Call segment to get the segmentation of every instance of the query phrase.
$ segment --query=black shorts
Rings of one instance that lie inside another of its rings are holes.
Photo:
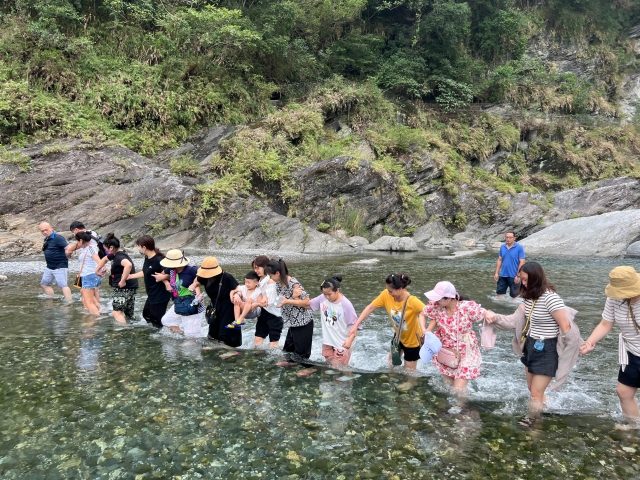
[[[501,295],[506,293],[508,287],[510,297],[515,298],[518,294],[520,283],[515,283],[515,279],[512,277],[504,277],[500,276],[497,282],[496,294]]]
[[[631,353],[628,353],[628,364],[623,372],[621,366],[618,375],[618,382],[624,385],[634,388],[640,388],[640,357],[636,356]]]
[[[399,346],[400,350],[404,352],[403,356],[405,361],[415,361],[419,360],[420,356],[419,354],[420,350],[420,347],[407,347],[402,344],[400,341]]]
[[[268,336],[270,342],[276,342],[280,340],[281,335],[283,328],[283,319],[272,314],[262,308],[262,309],[257,321],[256,326],[255,336],[263,339]]]
[[[531,337],[527,337],[521,361],[528,369],[529,374],[542,375],[554,377],[558,368],[557,338],[544,339],[544,349],[541,351],[535,350],[534,345],[537,340]]]
[[[159,303],[150,303],[147,297],[143,310],[142,315],[145,320],[149,323],[158,328],[162,328],[163,326],[161,320],[165,313],[166,313],[169,300]]]

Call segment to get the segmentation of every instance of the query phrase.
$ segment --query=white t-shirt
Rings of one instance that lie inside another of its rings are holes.
[[[78,260],[82,268],[80,275],[82,277],[95,273],[95,270],[97,266],[97,262],[91,256],[98,253],[98,247],[89,244],[89,246],[79,249]]]
[[[640,334],[638,334],[633,324],[633,320],[630,314],[628,304],[624,300],[607,298],[602,316],[603,320],[616,323],[619,327],[623,336],[627,350],[636,356],[640,356]],[[640,332],[640,302],[630,304],[633,312],[638,330]]]
[[[342,296],[341,300],[335,303],[331,302],[323,295],[320,295],[311,300],[310,305],[312,311],[320,311],[323,336],[323,344],[331,346],[342,350],[344,342],[349,338],[349,328],[356,323],[358,317],[352,304],[346,297]]]
[[[254,300],[255,301],[256,301],[262,292],[261,293],[260,287],[256,287],[250,295],[248,295],[248,289],[246,285],[239,285],[238,290],[241,294],[244,301],[246,301],[248,297],[248,296]]]
[[[277,286],[275,282],[270,284],[268,282],[261,292],[267,297],[268,303],[267,307],[264,307],[264,309],[273,315],[280,317],[281,315],[281,309],[275,306],[274,303],[278,296],[277,289],[276,291]]]
[[[530,329],[529,334],[535,338],[554,338],[558,336],[560,332],[559,326],[556,321],[551,315],[552,312],[565,308],[563,300],[554,292],[547,290],[536,302],[530,320]],[[524,301],[525,309],[525,318],[529,318],[533,300],[527,299]]]

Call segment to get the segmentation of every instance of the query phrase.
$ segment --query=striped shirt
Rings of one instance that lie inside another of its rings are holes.
[[[635,317],[638,330],[634,327],[632,318],[629,312],[629,305],[623,300],[607,298],[602,316],[603,320],[616,323],[620,329],[625,342],[626,349],[636,356],[640,356],[640,334],[637,333],[640,331],[640,302],[631,303],[632,310]]]
[[[553,338],[557,337],[560,331],[559,326],[556,321],[551,315],[552,312],[565,308],[563,300],[554,292],[547,290],[542,296],[537,299],[531,315],[530,324],[530,329],[528,335],[534,338]],[[526,318],[530,318],[529,317],[533,303],[531,299],[524,300]]]

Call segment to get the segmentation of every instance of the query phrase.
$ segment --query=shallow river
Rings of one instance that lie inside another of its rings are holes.
[[[80,301],[66,306],[60,298],[42,298],[39,288],[41,262],[0,262],[0,273],[11,277],[0,286],[0,472],[3,478],[358,478],[640,478],[638,433],[613,430],[621,418],[615,390],[617,374],[617,334],[602,341],[591,355],[581,359],[562,392],[549,394],[548,413],[532,430],[523,430],[516,422],[526,411],[527,397],[523,368],[511,350],[509,333],[499,332],[495,350],[483,351],[483,376],[470,384],[470,401],[461,414],[447,414],[452,402],[435,367],[419,362],[417,386],[404,393],[395,388],[407,378],[387,363],[388,346],[392,333],[385,311],[379,308],[363,325],[351,363],[359,377],[346,381],[322,363],[320,326],[317,320],[312,358],[319,371],[303,379],[295,374],[300,369],[277,367],[281,354],[249,349],[253,339],[253,321],[248,321],[240,356],[221,360],[222,349],[204,350],[206,339],[186,339],[152,329],[141,320],[123,328],[109,318],[97,320],[84,314]],[[406,271],[414,280],[408,290],[421,296],[439,280],[451,280],[461,293],[500,313],[512,313],[517,304],[496,299],[493,289],[494,254],[449,261],[418,254],[293,259],[289,269],[315,297],[326,274],[343,274],[343,292],[360,312],[383,288],[386,274]],[[539,259],[567,305],[579,310],[577,322],[585,339],[600,319],[609,269],[627,263],[640,270],[637,260]],[[250,256],[219,254],[222,265],[240,280],[248,270]],[[110,305],[108,289],[103,288],[103,304]],[[145,298],[143,290],[138,294],[137,313]]]

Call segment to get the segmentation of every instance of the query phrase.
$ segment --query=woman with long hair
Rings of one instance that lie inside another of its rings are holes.
[[[639,428],[639,407],[635,396],[640,385],[640,276],[632,266],[619,266],[609,272],[610,283],[605,288],[606,301],[601,321],[581,347],[580,352],[583,356],[593,350],[598,342],[604,338],[612,329],[615,323],[620,329],[621,333],[619,341],[619,361],[620,365],[616,390],[623,414],[629,423],[618,428],[626,429]]]
[[[289,327],[283,348],[285,352],[294,354],[290,360],[298,361],[307,359],[311,356],[313,329],[313,317],[307,309],[310,302],[309,296],[295,277],[290,275],[284,260],[270,260],[265,267],[265,272],[275,283],[277,295],[282,299],[277,306],[281,308],[282,319]]]
[[[120,323],[125,323],[127,319],[132,320],[134,317],[135,296],[138,288],[138,279],[129,275],[136,273],[133,262],[126,252],[120,246],[120,242],[113,232],[109,232],[103,242],[103,246],[105,255],[98,263],[95,270],[95,274],[99,274],[108,261],[111,261],[111,266],[109,280],[109,285],[113,288],[112,300],[113,317]]]
[[[259,287],[263,295],[256,304],[261,307],[261,311],[256,323],[256,328],[254,340],[254,345],[262,345],[267,337],[269,338],[269,347],[272,348],[278,347],[282,332],[284,323],[282,317],[281,309],[275,303],[278,296],[276,281],[272,279],[265,271],[270,259],[265,255],[259,255],[253,260],[252,265],[253,270],[257,273],[260,279]]]
[[[137,279],[144,278],[145,288],[147,294],[147,298],[143,308],[142,315],[145,320],[156,328],[162,328],[162,324],[161,320],[167,310],[167,307],[171,297],[169,281],[160,282],[156,281],[155,274],[162,274],[164,269],[160,262],[164,259],[165,255],[156,247],[154,239],[149,235],[142,235],[135,242],[139,251],[145,258],[141,271],[133,274],[129,275],[129,279]]]
[[[386,289],[363,310],[355,324],[351,326],[349,333],[356,336],[359,325],[375,310],[380,307],[384,307],[390,318],[396,336],[402,322],[402,329],[399,334],[399,349],[406,370],[416,370],[418,358],[419,360],[420,340],[423,334],[418,318],[425,306],[418,298],[410,294],[407,288],[411,283],[411,279],[406,273],[396,273],[388,276],[385,280]]]
[[[93,240],[89,232],[82,231],[75,234],[78,245],[77,250],[79,250],[78,259],[81,265],[81,269],[79,273],[82,280],[81,295],[84,307],[93,315],[100,315],[100,308],[99,289],[101,282],[101,277],[96,272],[96,267],[100,259],[98,253],[98,248],[92,244]]]
[[[536,262],[527,262],[518,270],[521,281],[519,295],[525,301],[518,307],[525,319],[522,331],[521,355],[521,361],[524,365],[528,389],[530,393],[530,405],[529,414],[521,419],[520,423],[526,427],[530,426],[539,416],[544,406],[545,398],[545,391],[556,374],[559,365],[558,344],[558,337],[571,329],[571,321],[567,314],[564,302],[556,292],[555,287],[549,282],[541,265]],[[488,323],[492,323],[496,320],[496,316],[487,318]]]

